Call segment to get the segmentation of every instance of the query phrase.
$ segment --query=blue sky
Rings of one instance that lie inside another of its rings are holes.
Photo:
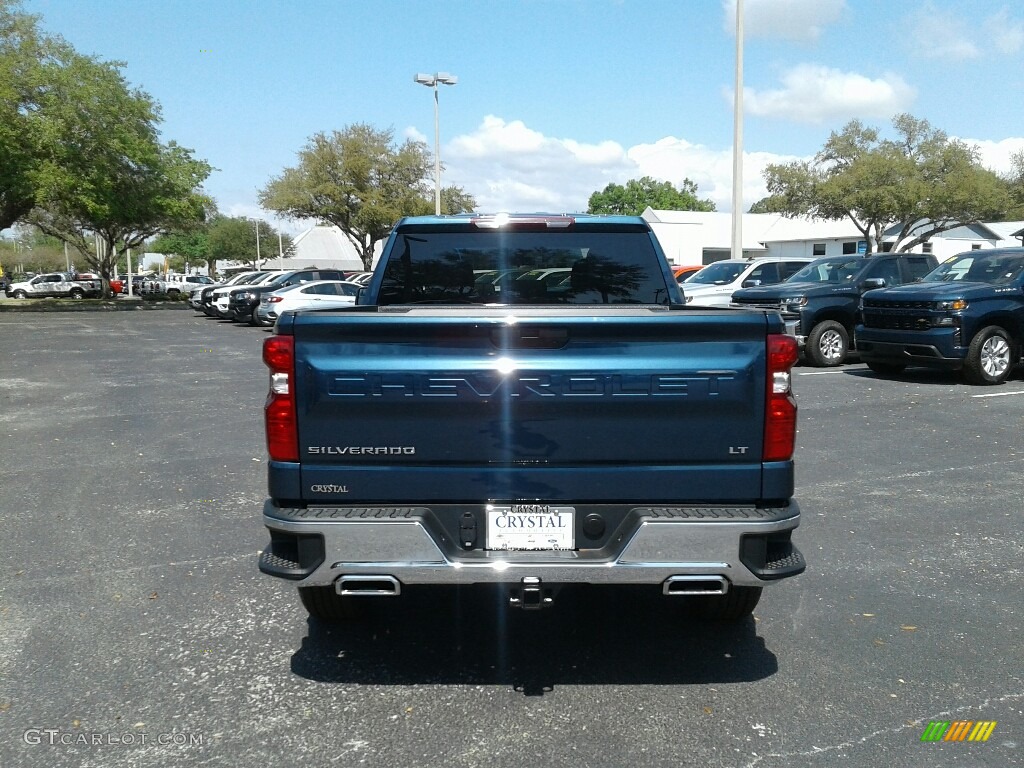
[[[416,72],[450,71],[460,82],[440,91],[441,154],[446,167],[443,183],[460,185],[475,196],[483,210],[585,210],[590,192],[646,174],[678,183],[687,176],[723,211],[730,209],[735,0],[305,0],[266,2],[174,0],[25,0],[24,10],[42,15],[45,30],[63,35],[81,52],[126,63],[124,75],[162,104],[164,137],[188,146],[218,169],[205,185],[226,214],[257,216],[256,191],[290,164],[311,134],[362,122],[434,144],[432,91],[412,81]],[[973,0],[745,0],[744,206],[765,194],[760,171],[767,163],[811,156],[851,118],[886,129],[893,115],[905,111],[979,147],[986,165],[1003,172],[1011,152],[1024,148],[1024,12],[1019,4]]]

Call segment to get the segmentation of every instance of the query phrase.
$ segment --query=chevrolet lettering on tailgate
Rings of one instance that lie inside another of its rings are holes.
[[[511,397],[650,396],[685,397],[695,395],[718,396],[736,377],[735,371],[723,371],[710,374],[685,372],[653,375],[608,374],[474,376],[442,376],[407,374],[370,373],[353,376],[334,376],[330,382],[329,395],[339,397],[378,397],[382,398],[441,397],[472,397],[485,398],[504,395]]]

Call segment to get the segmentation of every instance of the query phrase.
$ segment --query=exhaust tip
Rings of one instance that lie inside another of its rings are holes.
[[[335,583],[335,589],[338,594],[344,596],[398,596],[401,592],[401,584],[397,578],[387,575],[349,575],[338,578]]]
[[[729,583],[725,577],[709,575],[676,575],[668,578],[663,584],[663,594],[673,596],[677,595],[690,596],[713,595],[724,595],[728,591]]]

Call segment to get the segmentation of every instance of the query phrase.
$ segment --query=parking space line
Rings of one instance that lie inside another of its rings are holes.
[[[797,375],[806,376],[825,375],[842,373],[847,372],[842,369],[836,369],[832,370],[821,371],[811,372],[802,372]]]
[[[1024,391],[1012,391],[1010,392],[1004,392],[988,394],[972,395],[972,399],[985,398],[1000,397],[1018,395],[1024,395]]]

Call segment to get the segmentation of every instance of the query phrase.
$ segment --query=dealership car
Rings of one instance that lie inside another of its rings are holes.
[[[734,291],[747,287],[776,284],[786,280],[814,259],[808,257],[761,257],[752,259],[728,259],[715,262],[703,268],[682,285],[687,305],[700,306],[725,307],[730,305]]]
[[[215,281],[210,277],[202,275],[168,274],[164,280],[166,292],[171,297],[175,297],[181,294],[189,294],[197,288],[215,285]]]
[[[231,317],[227,314],[228,306],[228,292],[236,286],[260,284],[271,276],[278,273],[265,271],[248,272],[234,278],[219,286],[212,286],[203,290],[203,310],[207,315],[224,319]]]
[[[841,365],[857,347],[854,331],[860,297],[867,290],[884,286],[896,286],[914,282],[926,275],[937,265],[935,255],[906,252],[884,252],[869,257],[850,255],[824,257],[809,264],[786,282],[781,284],[742,289],[733,293],[733,302],[738,305],[779,311],[789,332],[795,336],[808,362],[820,368]]]
[[[348,272],[342,274],[344,280],[364,286],[368,284],[373,275],[373,272],[357,272],[347,273]]]
[[[919,282],[870,290],[863,294],[856,336],[862,359],[877,374],[895,374],[910,366],[962,371],[965,381],[975,385],[997,385],[1008,380],[1021,360],[1024,347],[1024,248],[1015,247],[986,250],[973,250],[962,253],[940,265]]]
[[[704,265],[689,265],[685,266],[673,266],[673,275],[678,283],[688,282],[693,276],[704,268]]]
[[[234,275],[227,279],[214,284],[196,289],[190,296],[190,305],[207,315],[214,316],[212,301],[212,297],[213,291],[219,288],[227,286],[241,285],[252,279],[256,272],[251,271],[247,272],[241,272]]]
[[[254,315],[259,325],[272,325],[284,311],[302,309],[329,308],[353,305],[357,294],[362,286],[350,281],[322,280],[293,285],[263,295]]]
[[[342,271],[335,269],[318,269],[314,267],[307,269],[284,271],[257,285],[252,285],[230,290],[228,294],[228,310],[231,318],[237,322],[248,322],[253,325],[259,325],[255,312],[263,296],[285,287],[323,280],[341,281],[343,277]]]
[[[69,297],[75,299],[98,296],[100,292],[100,282],[89,278],[78,280],[72,273],[45,273],[24,281],[10,283],[5,290],[6,295],[17,299],[36,298]]]

